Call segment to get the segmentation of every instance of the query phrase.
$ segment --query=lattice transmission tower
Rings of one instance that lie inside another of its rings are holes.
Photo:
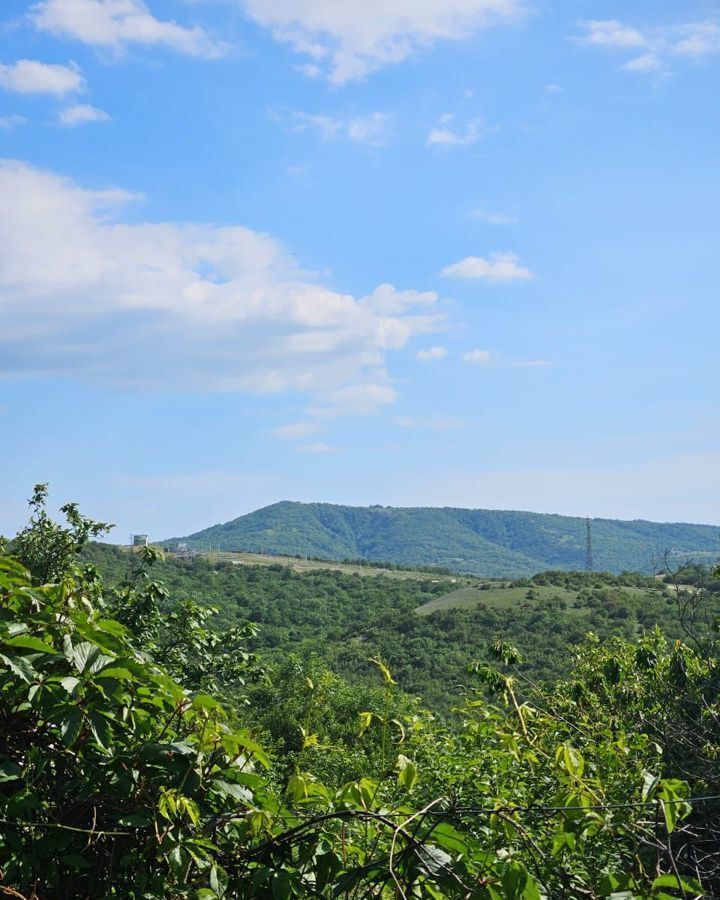
[[[593,569],[594,564],[593,560],[592,539],[592,529],[590,517],[586,517],[586,553],[585,570],[590,573]]]

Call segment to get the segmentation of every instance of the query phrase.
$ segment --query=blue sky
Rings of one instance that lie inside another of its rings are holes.
[[[719,143],[720,3],[577,0],[177,0],[5,0],[0,15],[0,532],[11,533],[25,520],[25,499],[36,481],[50,481],[55,501],[77,500],[89,514],[116,522],[118,541],[131,531],[182,534],[284,498],[359,504],[474,506],[663,520],[720,522],[720,428],[717,410]]]

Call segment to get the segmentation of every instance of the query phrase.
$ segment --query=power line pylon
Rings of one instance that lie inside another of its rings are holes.
[[[586,572],[591,572],[594,568],[592,545],[592,534],[591,521],[590,517],[586,517],[586,555],[585,568]]]

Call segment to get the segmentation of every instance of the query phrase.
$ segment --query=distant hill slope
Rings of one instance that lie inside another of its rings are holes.
[[[585,520],[581,518],[528,512],[442,508],[354,507],[321,503],[303,503],[284,501],[182,538],[190,547],[210,546],[224,550],[241,550],[286,555],[305,555],[333,560],[356,559],[386,561],[409,566],[430,565],[492,577],[519,576],[549,569],[583,569],[585,562]],[[691,557],[699,561],[713,561],[720,553],[720,528],[715,526],[593,519],[592,530],[595,569],[612,572],[629,571],[650,572],[657,557],[668,548],[678,558]]]

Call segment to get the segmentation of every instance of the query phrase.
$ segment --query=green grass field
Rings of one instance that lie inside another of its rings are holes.
[[[434,580],[467,585],[468,579],[455,575],[451,576],[410,569],[392,569],[379,566],[367,566],[293,557],[246,552],[209,551],[201,553],[202,557],[213,563],[228,562],[235,565],[257,565],[266,566],[277,565],[286,566],[297,572],[304,572],[316,570],[328,570],[364,576],[382,576],[399,579]],[[169,559],[182,557],[182,555],[168,552],[164,555]]]

